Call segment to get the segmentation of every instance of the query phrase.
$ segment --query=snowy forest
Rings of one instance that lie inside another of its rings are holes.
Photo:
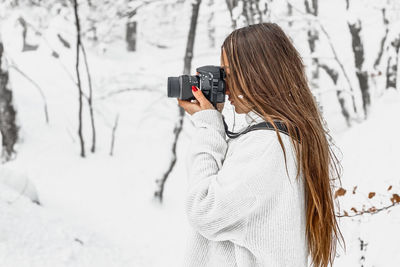
[[[194,75],[198,66],[220,64],[221,45],[226,36],[235,29],[262,22],[276,22],[288,35],[303,58],[310,87],[322,113],[343,168],[341,181],[332,188],[337,205],[337,217],[346,242],[346,250],[338,245],[334,266],[392,267],[400,265],[400,137],[400,75],[398,71],[400,46],[400,0],[86,0],[0,0],[0,128],[2,145],[0,173],[0,266],[8,267],[101,266],[178,266],[184,252],[186,236],[189,228],[184,207],[186,184],[185,156],[194,128],[187,113],[177,103],[176,98],[167,97],[167,77],[185,74]],[[239,129],[245,122],[243,114],[234,113],[234,107],[226,101],[223,113],[231,130]]]

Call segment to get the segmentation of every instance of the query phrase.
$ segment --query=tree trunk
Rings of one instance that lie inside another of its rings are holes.
[[[253,15],[255,23],[262,23],[263,21],[263,14],[260,7],[260,0],[252,0],[253,2],[253,7],[254,11]]]
[[[162,203],[165,184],[177,161],[176,149],[180,134],[183,128],[183,123],[185,112],[183,108],[179,106],[179,117],[177,125],[174,129],[173,133],[175,134],[174,142],[172,148],[172,159],[169,167],[165,173],[162,178],[156,180],[157,186],[158,187],[154,194],[155,198],[158,198]],[[187,41],[187,45],[184,60],[184,68],[183,73],[190,75],[191,71],[191,64],[193,56],[193,50],[196,30],[199,11],[201,0],[197,0],[192,2],[192,13],[190,27]]]
[[[76,60],[75,69],[77,77],[77,83],[79,96],[78,100],[79,100],[78,123],[78,134],[80,142],[81,154],[80,152],[81,157],[85,157],[85,144],[83,134],[83,100],[82,102],[83,97],[83,93],[81,85],[81,81],[79,68],[80,56],[81,37],[80,26],[80,22],[78,12],[78,5],[77,0],[73,0],[73,4],[75,20],[76,32]]]
[[[197,0],[192,2],[192,14],[189,32],[187,41],[187,45],[185,54],[184,59],[184,68],[183,73],[186,74],[190,74],[191,72],[191,64],[193,56],[193,50],[196,31],[200,4],[202,0]]]
[[[336,86],[339,75],[338,71],[331,67],[326,64],[321,64],[320,60],[315,54],[317,50],[317,46],[320,34],[319,30],[315,27],[311,26],[307,33],[308,41],[310,52],[312,56],[311,67],[311,80],[310,82],[311,86],[317,90],[321,90],[319,81],[320,79],[320,67],[324,70],[332,80]],[[339,104],[341,108],[341,112],[345,119],[348,126],[351,126],[351,121],[350,114],[347,109],[345,103],[345,99],[342,92],[337,89],[336,94]],[[304,2],[306,13],[311,15],[318,18],[319,4],[318,0],[305,0]],[[319,97],[315,97],[316,101],[318,105],[320,112],[323,113],[323,107],[320,101]],[[293,6],[288,2],[288,12],[292,12]],[[346,73],[344,73],[344,74],[346,78]],[[322,27],[323,32],[324,34],[324,30]],[[334,55],[336,53],[333,51]],[[354,108],[354,109],[356,113],[356,109]]]
[[[356,75],[358,79],[362,97],[363,108],[366,119],[368,116],[370,104],[370,93],[368,81],[368,72],[363,69],[364,55],[364,48],[363,43],[361,39],[360,33],[362,29],[361,21],[359,20],[354,23],[347,23],[352,37],[352,47],[354,55],[356,71]]]
[[[386,76],[386,89],[392,88],[397,89],[398,87],[397,81],[398,73],[399,58],[400,42],[400,36],[398,36],[395,40],[391,42],[391,46],[393,47],[394,51],[393,55],[388,57],[387,63]]]
[[[80,45],[85,65],[86,72],[88,81],[89,93],[89,97],[87,98],[89,109],[90,119],[91,123],[92,137],[92,141],[91,152],[94,153],[96,149],[96,131],[94,115],[93,104],[93,92],[92,79],[91,77],[89,65],[85,48],[82,42]]]
[[[314,54],[316,51],[316,44],[319,39],[319,32],[316,28],[312,27],[307,31],[308,41],[308,42],[311,54]],[[313,57],[312,60],[312,66],[311,81],[312,85],[316,88],[319,88],[319,83],[318,85],[319,77],[319,60],[317,57]],[[305,0],[305,8],[307,13],[316,17],[318,16],[318,0],[311,0],[311,6],[310,6],[309,0]]]
[[[345,119],[348,127],[351,127],[350,113],[349,113],[345,104],[345,100],[343,96],[343,92],[339,90],[336,90],[336,95],[341,108],[341,112]],[[321,64],[320,66],[327,74],[332,80],[335,86],[337,83],[339,75],[338,71],[332,68],[325,64]]]
[[[383,54],[384,48],[385,43],[389,32],[389,22],[387,18],[386,17],[386,10],[384,7],[382,10],[383,22],[385,29],[385,33],[380,43],[380,48],[376,59],[373,66],[375,70],[376,69],[377,69],[379,65]]]
[[[311,75],[310,84],[313,89],[317,91],[320,89],[319,82],[319,59],[315,55],[317,47],[317,43],[319,39],[319,32],[314,26],[310,26],[310,27],[307,31],[307,39],[309,46],[310,52],[312,56],[311,65]],[[310,0],[305,0],[304,3],[306,12],[311,15],[318,17],[318,0],[312,0],[310,5]],[[320,101],[320,98],[318,94],[315,94],[315,98],[319,108],[320,112],[323,113],[323,107]]]
[[[230,15],[231,20],[231,24],[232,30],[235,30],[237,28],[237,24],[236,20],[233,16],[233,10],[237,5],[237,0],[226,0],[227,7]]]
[[[16,112],[13,106],[12,101],[12,92],[10,88],[9,79],[9,73],[6,64],[4,56],[4,47],[0,35],[0,129],[2,140],[2,156],[3,161],[9,161],[13,156],[15,152],[14,147],[17,141],[18,137],[18,128],[15,122],[16,116]]]
[[[293,15],[293,7],[288,1],[287,6],[287,15],[288,17],[292,17]],[[288,22],[288,27],[292,27],[293,26],[293,22],[294,21],[290,20]]]
[[[126,25],[126,34],[127,50],[132,52],[136,51],[136,47],[137,29],[137,22],[135,21],[128,21]]]
[[[28,30],[28,26],[24,18],[20,17],[19,16],[18,20],[23,29],[22,35],[23,39],[23,45],[22,52],[34,51],[38,49],[38,45],[32,45],[28,43],[27,38]]]
[[[214,4],[214,0],[209,0],[208,2],[208,6],[211,11],[210,12],[207,22],[208,33],[209,45],[210,48],[214,48],[215,46],[215,27],[214,23],[215,19]]]
[[[265,5],[263,11],[260,7],[260,0],[226,0],[227,7],[230,14],[231,19],[232,23],[232,30],[236,29],[238,27],[246,26],[257,23],[261,23],[266,15],[269,7],[267,2]],[[241,14],[237,17],[234,17],[233,10],[236,8],[241,8],[242,10]]]

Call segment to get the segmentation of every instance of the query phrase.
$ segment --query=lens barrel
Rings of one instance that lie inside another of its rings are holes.
[[[180,95],[180,90],[179,77],[168,77],[168,97],[179,97]]]

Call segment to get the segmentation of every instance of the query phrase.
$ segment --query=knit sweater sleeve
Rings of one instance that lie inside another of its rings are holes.
[[[194,229],[209,240],[218,241],[230,240],[240,242],[243,237],[249,215],[257,204],[257,199],[248,185],[248,181],[255,175],[259,175],[259,172],[245,171],[258,166],[251,166],[259,163],[255,159],[259,156],[257,151],[263,151],[262,146],[255,150],[254,135],[247,134],[240,146],[240,151],[237,151],[225,161],[228,146],[225,136],[225,132],[221,113],[216,110],[203,110],[193,114],[191,118],[196,129],[192,139],[187,158],[188,182],[188,193],[186,201],[186,210],[189,222]]]

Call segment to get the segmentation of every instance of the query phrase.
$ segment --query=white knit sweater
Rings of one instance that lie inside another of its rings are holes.
[[[304,186],[302,176],[299,183],[296,179],[296,162],[292,145],[288,136],[281,134],[286,149],[289,178],[286,173],[284,156],[275,132],[271,130],[254,130],[235,139],[226,138],[221,112],[209,109],[194,113],[190,118],[196,128],[186,159],[188,175],[188,191],[185,205],[187,214],[192,230],[187,242],[184,266],[210,266],[221,267],[225,266],[302,267],[308,266],[307,244],[305,234],[305,213]],[[245,115],[247,123],[251,125],[265,120],[252,111]]]

